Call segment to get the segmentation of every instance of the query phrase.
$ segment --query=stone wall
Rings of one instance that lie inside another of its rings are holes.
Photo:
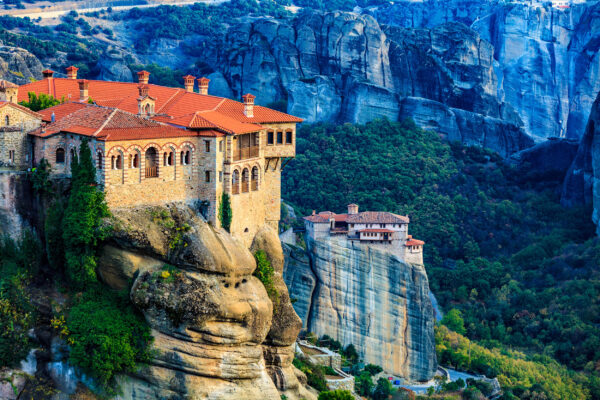
[[[30,147],[27,133],[32,130],[40,126],[41,120],[35,117],[31,114],[9,104],[0,109],[0,166],[19,169],[25,169],[29,167],[30,161]]]

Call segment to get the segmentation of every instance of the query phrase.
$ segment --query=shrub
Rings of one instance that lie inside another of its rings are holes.
[[[22,101],[18,103],[34,111],[39,111],[59,104],[65,100],[61,101],[50,95],[43,93],[37,94],[33,92],[28,92],[28,101]]]
[[[262,282],[274,306],[276,306],[279,302],[279,294],[277,290],[274,285],[274,269],[271,264],[267,257],[266,253],[262,250],[257,250],[254,255],[257,265],[257,267],[253,274],[255,276]]]
[[[68,329],[68,340],[71,345],[70,362],[95,378],[107,389],[112,382],[114,376],[120,373],[135,372],[137,362],[147,362],[152,358],[148,348],[152,338],[150,331],[142,315],[135,311],[128,298],[126,293],[116,294],[106,290],[105,288],[98,287],[85,293],[70,310],[66,321]]]
[[[354,398],[350,392],[346,390],[335,390],[333,391],[325,391],[320,393],[318,397],[318,400],[353,400]]]
[[[220,203],[219,210],[219,220],[223,228],[229,233],[232,221],[233,214],[229,194],[223,192]]]
[[[307,375],[307,383],[314,388],[320,392],[327,391],[327,387],[325,379],[325,375],[323,366],[313,364],[307,359],[303,357],[302,358],[296,357],[293,361],[293,365]]]

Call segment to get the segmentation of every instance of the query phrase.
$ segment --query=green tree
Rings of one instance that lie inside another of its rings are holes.
[[[318,400],[353,400],[354,398],[350,392],[346,390],[335,390],[333,391],[329,391],[321,392],[318,397]]]
[[[373,393],[373,400],[383,400],[388,399],[389,395],[392,394],[393,388],[392,383],[387,379],[382,377],[378,379],[377,384]]]
[[[371,396],[373,389],[374,385],[373,383],[371,373],[364,371],[359,374],[359,375],[355,377],[355,389],[357,393],[363,396]]]
[[[446,313],[442,319],[441,323],[446,326],[450,329],[462,335],[466,334],[466,330],[464,325],[464,321],[462,317],[462,313],[457,309],[452,309]]]
[[[364,368],[364,370],[368,372],[371,376],[374,376],[383,371],[382,367],[372,364],[367,364]]]
[[[358,361],[358,357],[359,357],[358,353],[354,345],[351,343],[346,346],[343,351],[343,354],[349,361],[354,362]]]
[[[92,283],[96,282],[96,248],[100,241],[106,239],[108,232],[107,227],[103,225],[103,219],[109,215],[103,192],[97,188],[95,178],[95,171],[87,138],[81,142],[79,160],[76,156],[71,164],[71,189],[66,209],[64,214],[62,230],[65,249],[65,271],[68,279],[76,288],[83,289]]]
[[[60,101],[52,96],[44,93],[37,94],[33,92],[28,92],[28,101],[22,101],[18,103],[36,112],[44,109],[52,107],[59,104],[65,100]]]
[[[223,192],[221,198],[219,209],[219,213],[218,214],[221,225],[227,232],[230,232],[230,229],[232,221],[233,213],[232,211],[230,197],[228,193]]]

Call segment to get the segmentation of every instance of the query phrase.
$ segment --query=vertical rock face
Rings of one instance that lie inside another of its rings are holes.
[[[496,59],[499,65],[500,84],[498,89],[500,98],[514,107],[521,117],[529,134],[539,139],[555,136],[573,138],[581,137],[595,95],[600,89],[600,4],[588,5],[577,5],[565,10],[548,7],[533,7],[523,4],[515,4],[495,9],[493,13],[473,23],[472,27],[494,46]]]
[[[307,329],[319,335],[329,335],[345,345],[354,344],[365,362],[381,365],[385,371],[417,381],[424,381],[432,378],[437,366],[433,331],[434,321],[433,309],[429,295],[428,279],[424,267],[404,263],[392,255],[371,249],[365,246],[327,239],[308,242],[311,270],[307,269],[305,259],[297,254],[299,250],[290,248],[287,254],[296,254],[289,258],[285,276],[292,296],[298,299],[295,304],[300,315],[306,315]],[[310,299],[304,298],[310,294]]]
[[[577,204],[593,204],[593,213],[592,218],[597,227],[597,233],[600,234],[600,92],[592,106],[589,119],[574,160],[567,174],[563,187],[561,202],[565,205],[569,206]]]
[[[38,58],[25,49],[8,46],[3,46],[0,41],[0,78],[18,84],[25,84],[30,82],[30,79],[41,79],[43,67]]]
[[[293,352],[291,347],[302,324],[292,307],[281,277],[283,258],[276,233],[261,231],[254,245],[265,250],[279,274],[274,280],[280,296],[274,305],[262,284],[252,273],[257,266],[251,252],[224,231],[216,231],[191,209],[185,206],[170,205],[160,209],[128,209],[112,210],[117,222],[113,241],[102,248],[98,263],[99,275],[113,288],[121,288],[128,279],[134,279],[130,299],[143,313],[152,330],[154,356],[149,365],[134,375],[122,378],[123,399],[187,398],[192,399],[266,399],[279,400],[282,393],[292,400],[314,400],[315,396],[299,383],[297,373],[292,364]],[[177,246],[172,245],[175,232],[186,232],[178,237]],[[177,268],[165,274],[165,263]],[[183,224],[188,228],[177,231]]]
[[[382,117],[396,120],[414,116],[402,103],[408,97],[433,100],[448,114],[455,108],[478,115],[477,124],[487,133],[489,146],[503,154],[508,154],[526,147],[518,114],[496,97],[498,83],[493,60],[494,50],[491,44],[482,39],[477,32],[458,22],[450,22],[434,28],[414,28],[382,27],[372,15],[343,12],[305,13],[291,21],[262,18],[233,25],[227,33],[222,47],[211,58],[210,63],[223,74],[235,96],[248,92],[259,93],[258,102],[265,105],[283,99],[287,100],[287,111],[303,118],[308,122],[330,121],[364,123]],[[445,127],[453,138],[472,144],[479,141],[468,139],[474,134],[469,126],[455,121]],[[420,118],[419,123],[438,119],[439,115],[434,113],[431,117]],[[429,112],[429,108],[421,108],[422,112]],[[508,134],[514,138],[505,139]]]

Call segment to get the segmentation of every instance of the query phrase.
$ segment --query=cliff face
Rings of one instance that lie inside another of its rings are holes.
[[[43,67],[38,58],[26,50],[17,47],[5,46],[0,42],[0,79],[4,79],[17,84],[25,84],[30,82],[30,78],[37,79],[41,79]]]
[[[590,116],[574,160],[567,174],[563,187],[561,202],[565,205],[569,206],[577,204],[593,204],[593,213],[592,218],[595,224],[598,226],[597,233],[600,234],[600,92],[591,109]]]
[[[596,93],[600,90],[600,4],[574,6],[566,10],[559,10],[551,7],[535,8],[522,4],[514,4],[496,8],[493,13],[474,22],[472,27],[494,46],[500,80],[498,91],[500,99],[510,104],[516,109],[524,123],[527,132],[538,139],[554,136],[573,138],[578,138],[582,136],[590,109]]]
[[[283,257],[276,233],[264,228],[256,237],[254,247],[264,249],[277,272],[274,279],[279,295],[275,307],[262,284],[252,273],[257,265],[250,251],[224,231],[216,231],[187,206],[169,205],[163,209],[113,209],[115,232],[113,239],[101,249],[98,265],[100,275],[104,282],[117,290],[127,286],[128,279],[134,280],[131,295],[132,302],[142,311],[152,329],[154,358],[150,364],[134,375],[121,378],[124,399],[175,398],[230,399],[268,399],[279,400],[282,394],[293,400],[317,398],[299,382],[306,378],[292,366],[293,346],[302,323],[294,312],[281,276]],[[176,268],[164,276],[166,263]]]
[[[498,81],[493,65],[494,48],[474,31],[461,23],[451,22],[432,28],[413,28],[383,27],[370,15],[341,12],[324,13],[308,13],[289,21],[260,18],[230,27],[221,46],[208,60],[219,73],[219,84],[211,93],[222,95],[240,95],[246,92],[259,93],[258,102],[266,105],[282,99],[287,99],[287,111],[303,118],[308,122],[333,121],[363,123],[382,116],[394,120],[421,115],[416,121],[425,127],[438,129],[453,139],[470,144],[485,144],[503,154],[509,154],[533,144],[519,127],[523,124],[518,115],[510,106],[499,101],[496,96]],[[451,114],[450,121],[442,121],[445,114]],[[436,102],[435,108],[430,106],[430,101]]]
[[[433,332],[434,320],[433,309],[429,296],[428,280],[424,267],[401,262],[394,256],[359,245],[354,245],[325,239],[309,242],[310,267],[299,249],[286,246],[288,257],[284,276],[292,296],[298,300],[295,304],[298,313],[303,319],[308,330],[321,336],[326,334],[340,341],[343,345],[354,344],[365,362],[381,365],[385,371],[417,381],[424,381],[432,378],[436,368],[435,346]]]

